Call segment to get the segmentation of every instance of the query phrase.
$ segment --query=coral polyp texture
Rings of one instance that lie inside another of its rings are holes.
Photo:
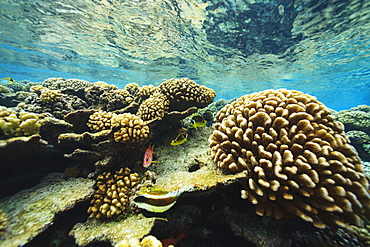
[[[42,90],[40,96],[40,100],[43,102],[52,104],[59,101],[61,99],[62,95],[61,91],[57,90]]]
[[[142,119],[135,115],[130,113],[117,114],[113,119],[111,123],[114,129],[119,129],[114,132],[114,141],[124,143],[128,142],[133,143],[143,141],[148,139],[150,132],[149,128]]]
[[[2,235],[5,231],[7,224],[7,219],[5,215],[0,208],[0,235]]]
[[[215,118],[214,131],[209,139],[211,150],[211,157],[219,167],[234,173],[243,172],[246,177],[242,183],[244,188],[241,192],[241,197],[256,205],[256,214],[261,215],[273,215],[278,218],[290,215],[295,215],[319,228],[323,228],[327,226],[344,227],[350,224],[362,226],[363,222],[360,215],[368,215],[370,210],[369,185],[364,173],[362,164],[355,149],[349,144],[349,140],[344,133],[342,123],[334,120],[327,108],[314,97],[298,91],[280,89],[263,91],[241,97],[218,112]]]
[[[9,108],[4,107],[0,105],[0,128],[6,136],[10,137],[21,136],[29,136],[34,134],[38,132],[41,126],[41,122],[39,118],[38,114],[28,112],[20,111],[22,112],[17,112]]]
[[[193,81],[187,78],[180,79],[170,79],[162,83],[158,87],[158,92],[165,94],[170,102],[170,109],[173,110],[182,111],[190,107],[195,106],[199,108],[203,108],[212,103],[216,95],[215,91],[211,89],[204,86],[200,85]]]
[[[131,173],[131,169],[127,168],[122,168],[113,175],[109,172],[105,172],[97,177],[97,190],[93,196],[91,203],[91,205],[88,210],[88,213],[90,213],[90,218],[111,218],[117,216],[122,215],[129,210],[130,200],[130,196],[132,196],[133,192],[140,181],[140,179],[137,173]]]
[[[89,116],[89,121],[88,119],[87,126],[92,130],[98,132],[104,130],[112,129],[111,128],[111,122],[112,118],[116,116],[116,114],[111,112],[99,111],[97,112],[95,112]]]
[[[165,113],[165,112],[168,108],[169,102],[166,96],[160,93],[154,93],[140,105],[140,106],[137,113],[140,118],[146,121],[151,120],[160,120],[164,117]]]
[[[84,90],[87,87],[91,86],[92,83],[89,82],[84,80],[78,79],[73,79],[55,78],[47,78],[41,85],[50,89],[57,90],[62,90],[71,89],[76,91],[80,90]]]

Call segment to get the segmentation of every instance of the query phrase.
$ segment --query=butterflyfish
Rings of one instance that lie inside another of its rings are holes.
[[[183,144],[186,140],[187,141],[188,134],[187,131],[184,131],[178,135],[174,140],[172,140],[170,144],[174,146],[177,145]]]
[[[14,83],[15,80],[9,77],[3,77],[5,78],[0,78],[1,83],[0,84],[6,85],[10,85]],[[3,82],[4,80],[4,84]]]
[[[203,118],[207,121],[213,121],[213,116],[214,116],[212,111],[208,109],[203,113]]]
[[[167,192],[159,190],[154,190],[144,194],[139,194],[139,195],[135,197],[134,202],[138,207],[147,211],[154,213],[161,213],[165,212],[171,208],[176,202],[178,198],[184,191],[185,190],[181,189],[179,190],[174,191],[170,192]]]
[[[195,128],[196,129],[200,127],[205,127],[207,122],[204,118],[204,117],[200,115],[196,115],[194,116],[193,116],[190,122],[190,124],[191,128]]]

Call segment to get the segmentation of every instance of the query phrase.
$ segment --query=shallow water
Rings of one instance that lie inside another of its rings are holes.
[[[145,0],[129,1],[107,0],[65,0],[55,1],[3,0],[0,4],[1,45],[0,50],[1,61],[0,66],[1,77],[9,76],[17,80],[42,81],[49,77],[79,78],[93,82],[102,80],[122,87],[129,82],[135,82],[141,85],[159,83],[167,79],[188,77],[215,90],[220,98],[230,99],[251,92],[272,88],[296,89],[314,95],[329,107],[338,110],[345,109],[362,104],[370,104],[370,2],[366,0],[243,0],[202,0]]]

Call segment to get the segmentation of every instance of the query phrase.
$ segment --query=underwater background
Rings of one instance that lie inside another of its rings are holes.
[[[299,90],[314,95],[329,107],[339,111],[362,104],[369,104],[369,45],[370,41],[369,2],[365,0],[248,0],[240,1],[162,0],[125,1],[111,0],[98,1],[92,0],[70,0],[52,1],[3,0],[0,4],[0,24],[1,28],[0,45],[0,72],[3,77],[40,82],[49,77],[78,78],[93,82],[100,80],[122,87],[127,83],[135,82],[141,85],[159,83],[167,79],[187,77],[213,89],[217,92],[217,98],[231,99],[249,93],[270,88],[283,88]]]
[[[1,0],[0,8],[0,247],[69,247],[73,246],[102,247],[182,247],[203,246],[298,247],[325,246],[370,247],[370,0],[31,0]]]

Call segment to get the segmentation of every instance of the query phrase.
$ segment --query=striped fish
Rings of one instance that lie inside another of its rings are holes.
[[[135,197],[134,202],[138,207],[147,211],[155,213],[161,213],[165,212],[171,208],[176,202],[178,198],[186,189],[180,189],[175,191],[169,192],[167,192],[159,190],[153,190],[147,193],[141,194]]]

